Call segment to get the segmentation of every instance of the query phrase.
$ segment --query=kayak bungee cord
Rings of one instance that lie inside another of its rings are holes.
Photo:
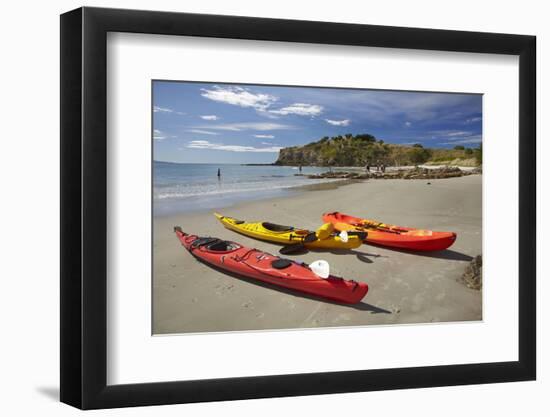
[[[257,272],[266,276],[278,279],[282,279],[292,281],[292,280],[310,282],[319,281],[315,278],[310,279],[298,278],[293,278],[286,274],[286,276],[280,275],[271,274],[248,263],[246,261],[249,257],[252,252],[259,252],[263,254],[266,253],[256,249],[251,249],[241,257],[237,256],[230,257],[235,261],[247,266]],[[289,261],[303,267],[310,269],[306,265],[298,263],[294,261]],[[344,278],[331,276],[332,279],[338,279],[340,280]],[[356,281],[352,280],[347,280],[351,282],[356,283]],[[277,259],[282,259],[281,257]]]

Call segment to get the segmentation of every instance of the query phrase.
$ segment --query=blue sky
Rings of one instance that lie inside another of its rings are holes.
[[[406,144],[420,143],[427,147],[451,148],[457,145],[476,148],[481,141],[482,123],[482,95],[460,94],[302,87],[287,87],[237,84],[153,81],[153,125],[154,159],[161,161],[205,163],[270,163],[276,161],[280,147],[302,145],[330,135],[368,133],[389,143]]]

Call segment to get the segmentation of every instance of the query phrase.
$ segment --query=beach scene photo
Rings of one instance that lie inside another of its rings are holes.
[[[152,80],[152,259],[152,331],[154,335],[326,328],[362,326],[482,321],[482,94],[240,84],[170,80]]]

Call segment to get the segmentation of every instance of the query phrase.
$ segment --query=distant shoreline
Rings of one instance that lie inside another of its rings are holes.
[[[242,163],[239,165],[244,166],[280,166],[280,165],[273,163]]]

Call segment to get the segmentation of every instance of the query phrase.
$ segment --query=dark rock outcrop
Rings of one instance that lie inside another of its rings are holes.
[[[377,171],[367,173],[342,171],[329,171],[318,174],[306,175],[307,178],[316,179],[322,179],[326,178],[331,179],[410,179],[439,179],[465,176],[474,174],[476,172],[470,171],[464,171],[456,167],[428,168],[421,168],[417,167],[412,169],[401,169],[394,171],[383,172]],[[302,175],[304,174],[294,174],[297,175]]]
[[[482,256],[478,255],[470,262],[460,280],[469,288],[477,290],[481,290],[482,286]]]

